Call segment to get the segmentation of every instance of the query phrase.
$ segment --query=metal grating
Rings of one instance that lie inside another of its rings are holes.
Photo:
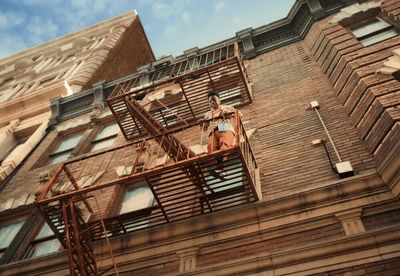
[[[187,124],[202,116],[208,110],[207,101],[207,94],[211,91],[220,92],[222,104],[239,105],[251,102],[251,90],[243,64],[241,60],[237,44],[232,44],[216,49],[185,60],[178,61],[170,65],[156,69],[145,74],[136,76],[115,86],[107,101],[126,139],[131,140],[148,133],[129,112],[129,102],[133,99],[143,106],[160,125],[169,129],[180,125]]]

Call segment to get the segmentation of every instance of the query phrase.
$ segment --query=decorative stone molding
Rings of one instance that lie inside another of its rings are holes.
[[[396,48],[398,49],[393,50],[393,55],[387,59],[383,63],[384,66],[376,71],[378,73],[385,74],[389,75],[400,71],[400,48]]]
[[[324,17],[324,10],[319,1],[320,0],[307,0],[307,3],[310,9],[312,15],[315,20],[317,20],[323,17]]]
[[[176,252],[179,257],[179,264],[180,262],[179,268],[179,272],[186,272],[194,270],[197,266],[197,256],[199,249],[198,247],[194,247],[196,248],[191,248],[180,250]]]
[[[252,28],[249,28],[245,29],[236,33],[236,37],[242,41],[243,45],[244,53],[247,58],[251,58],[255,56],[256,56],[256,51],[255,47],[253,43],[252,34]]]
[[[104,109],[104,101],[105,103],[103,87],[104,85],[104,81],[100,81],[102,82],[98,82],[93,85],[93,93],[94,99],[93,97],[92,111],[90,114],[90,119],[92,123],[93,124],[97,122]]]
[[[336,14],[330,22],[331,23],[337,23],[343,20],[344,19],[349,18],[356,14],[360,13],[365,12],[371,9],[380,7],[382,3],[382,1],[374,2],[376,1],[370,1],[361,4],[357,3],[350,6],[344,8],[340,10],[340,12]]]
[[[46,130],[48,123],[47,117],[42,123],[30,136],[26,142],[22,144],[15,148],[11,154],[9,155],[0,168],[0,181],[3,181],[25,158],[41,140],[45,136]],[[28,128],[33,125],[30,125],[25,127]]]
[[[61,112],[60,105],[60,101],[61,97],[59,97],[50,100],[51,116],[49,122],[49,126],[53,126],[57,124],[59,120]]]
[[[184,51],[183,55],[175,57],[164,57],[152,63],[137,68],[136,73],[119,79],[104,83],[104,90],[109,91],[119,83],[128,80],[133,77],[144,75],[141,81],[141,85],[146,85],[148,81],[146,74],[155,66],[163,66],[164,62],[168,63],[170,58],[178,60],[184,58],[220,47],[229,43],[243,41],[244,59],[267,52],[302,39],[306,34],[315,18],[320,16],[321,6],[324,11],[323,17],[335,12],[351,3],[347,1],[331,0],[319,0],[301,1],[297,0],[287,17],[282,20],[253,29],[250,28],[237,32],[236,36],[223,41],[201,49],[195,47]],[[88,60],[84,62],[82,61],[86,58],[82,57],[81,64],[78,68],[74,68],[70,74],[66,72],[66,78],[74,91],[79,91],[84,84],[88,81],[97,67]],[[78,110],[77,108],[71,109],[63,106],[72,104],[68,101],[62,101],[62,114],[58,121],[62,121],[84,113],[93,111],[85,105],[80,105]],[[110,34],[110,41],[116,39],[115,44],[119,40],[120,34],[120,27],[129,21],[124,20],[121,26],[117,25],[109,28]],[[108,50],[101,49],[94,54],[89,58],[97,64],[102,62],[102,58],[105,58],[108,54]],[[93,92],[93,88],[80,93],[81,100],[86,102],[87,94]],[[75,96],[74,99],[79,100]]]
[[[196,56],[199,52],[199,48],[198,47],[194,47],[192,48],[191,48],[187,50],[184,51],[184,55],[188,58],[192,58]]]
[[[335,217],[339,219],[346,235],[351,236],[349,235],[359,234],[365,232],[365,228],[361,219],[362,208],[357,208],[356,209],[352,209],[339,212],[335,214]]]
[[[170,56],[165,56],[153,62],[152,63],[152,67],[158,69],[156,68],[161,68],[169,65],[173,63],[175,59],[172,55],[168,55]]]

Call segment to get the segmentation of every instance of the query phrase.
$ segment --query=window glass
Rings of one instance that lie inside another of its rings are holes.
[[[368,46],[376,43],[393,37],[397,35],[397,33],[393,28],[383,32],[382,32],[373,36],[360,40],[360,41],[364,46]]]
[[[112,124],[106,125],[98,132],[96,136],[92,142],[92,146],[90,150],[91,152],[103,149],[112,146],[119,132],[119,128],[118,124],[114,123]]]
[[[4,224],[5,225],[0,225],[0,250],[8,247],[16,236],[25,221],[25,219],[20,219],[22,220],[19,220]]]
[[[75,134],[62,137],[61,136],[61,140],[56,148],[50,156],[48,162],[48,164],[55,164],[67,160],[70,155],[70,154],[74,149],[80,140],[83,135],[83,131]]]
[[[119,128],[118,124],[112,124],[104,126],[101,130],[96,136],[94,140],[98,140],[106,138],[110,136],[117,135],[119,132]]]
[[[114,136],[114,138],[105,140],[99,141],[95,143],[93,143],[93,145],[91,149],[91,151],[95,151],[109,147],[110,147],[114,144],[115,138]]]
[[[349,27],[354,35],[360,42],[364,46],[368,46],[390,38],[399,35],[395,28],[386,22],[378,18],[373,18],[369,20],[359,23],[354,24],[354,25]]]
[[[36,237],[36,239],[48,237],[54,235],[54,234],[50,227],[47,223],[45,223]]]
[[[72,150],[78,143],[83,134],[84,133],[78,133],[76,134],[63,137],[56,149],[54,150],[53,154],[54,154],[68,150]]]
[[[58,239],[56,239],[53,232],[46,222],[45,223],[35,238],[31,243],[31,247],[26,257],[27,258],[37,257],[40,256],[56,252],[61,248],[61,244]]]
[[[369,34],[383,29],[391,26],[391,25],[383,21],[376,18],[373,19],[373,20],[363,23],[353,26],[355,27],[350,27],[354,35],[358,38]]]
[[[56,252],[60,249],[61,245],[59,241],[58,240],[54,238],[54,239],[47,240],[36,244],[32,247],[30,256],[29,257],[29,258],[36,257]]]
[[[65,161],[66,160],[67,160],[70,154],[70,152],[67,152],[63,153],[56,155],[50,157],[48,163],[49,164],[54,164]]]
[[[123,199],[121,208],[120,213],[121,214],[146,208],[151,207],[153,203],[154,197],[152,193],[150,188],[147,186],[142,186],[140,187],[136,187],[128,188],[128,189]]]
[[[206,173],[205,179],[208,185],[209,190],[206,191],[207,194],[210,194],[223,191],[229,189],[237,187],[242,186],[243,182],[242,176],[243,174],[243,169],[240,163],[236,160],[228,160],[224,162],[223,168],[220,169],[216,168],[210,168],[211,171],[207,174]],[[223,178],[221,179],[217,177]]]

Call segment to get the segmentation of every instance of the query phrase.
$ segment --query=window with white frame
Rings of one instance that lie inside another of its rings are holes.
[[[379,42],[393,37],[399,34],[399,33],[392,25],[377,17],[374,17],[363,21],[353,24],[349,27],[353,34],[360,42],[364,46],[368,46]]]
[[[57,238],[55,236],[53,232],[47,223],[45,223],[41,228],[39,232],[36,236],[31,242],[31,245],[27,253],[26,258],[32,258],[41,256],[56,252],[61,249],[61,244]]]
[[[23,225],[25,221],[25,218],[21,219],[3,223],[0,224],[0,258],[3,256],[6,250],[11,243],[17,235]]]
[[[61,137],[61,139],[58,144],[54,151],[50,154],[48,162],[48,164],[55,164],[67,160],[71,153],[79,142],[83,135],[83,132],[79,132],[71,135]]]
[[[118,124],[114,123],[103,126],[101,129],[96,135],[92,142],[91,148],[90,150],[91,152],[103,149],[112,146],[120,130]]]

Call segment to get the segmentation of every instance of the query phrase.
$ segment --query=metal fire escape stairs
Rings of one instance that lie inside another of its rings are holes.
[[[99,188],[81,189],[76,179],[69,169],[67,162],[59,166],[47,185],[36,199],[37,206],[58,239],[67,250],[68,255],[70,275],[101,275],[113,269],[115,274],[119,274],[115,263],[113,254],[108,238],[126,231],[119,218],[112,218],[107,222],[101,218],[91,223],[87,222],[90,215],[94,213],[88,201],[93,201],[97,203],[97,199],[89,192]],[[125,136],[127,132],[121,124],[130,120],[130,125],[134,125],[138,131],[146,131],[148,135],[153,137],[171,159],[177,162],[195,157],[195,153],[190,150],[137,101],[132,93],[126,93],[121,100],[112,102],[108,101],[110,108],[121,127]],[[210,75],[210,70],[217,77],[222,75],[218,68],[227,74],[233,74],[234,80],[230,79],[226,85],[238,84],[241,92],[249,100],[250,94],[246,78],[243,74],[243,69],[238,58],[238,45],[226,46],[226,51],[219,50],[219,59],[213,67],[208,66],[208,57],[217,58],[216,50],[212,56],[208,53],[198,58],[201,64],[204,56],[204,68],[197,71],[210,78],[211,84],[215,88]],[[201,166],[194,162],[185,162],[179,168],[194,185],[202,196],[197,199],[201,201],[201,206],[207,205],[208,211],[213,211],[208,198],[213,191],[208,185],[204,175],[204,160]],[[101,266],[101,272],[96,263],[95,253],[92,246],[92,242],[104,238],[107,242],[112,262]],[[258,170],[251,147],[246,139],[244,144],[245,156],[242,156],[239,149],[236,158],[242,162],[253,162],[254,169]],[[74,189],[68,194],[58,195],[51,189],[59,182],[63,183],[65,177]],[[252,186],[245,195],[248,202],[260,199],[260,194]],[[243,170],[243,175],[247,180],[246,185],[251,186],[256,177],[250,175],[248,169]],[[121,228],[106,228],[105,222],[113,224],[116,220]],[[191,113],[195,117],[187,96],[183,90],[186,101]],[[169,221],[168,216],[162,207],[163,203],[158,202],[167,222]],[[123,86],[117,85],[114,90],[124,90]],[[186,87],[195,87],[191,82]],[[199,90],[191,95],[200,95]],[[150,187],[158,201],[159,201],[152,187]],[[112,184],[104,183],[105,187]],[[179,83],[182,89],[184,85]],[[136,173],[132,169],[132,174]]]
[[[145,109],[131,96],[124,97],[124,101],[132,117],[137,119],[143,127],[151,136],[155,137],[155,139],[169,156],[169,157],[175,161],[179,161],[187,159],[187,158],[196,156],[196,154],[188,148],[172,134],[167,134],[167,129],[163,126]],[[211,205],[206,196],[205,189],[211,192],[213,190],[209,188],[206,182],[202,171],[199,167],[192,163],[185,168],[185,172],[202,194],[206,202],[208,208],[212,210]]]

